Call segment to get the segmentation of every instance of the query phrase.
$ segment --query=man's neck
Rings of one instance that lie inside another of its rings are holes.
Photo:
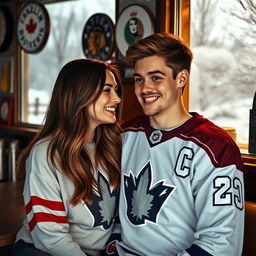
[[[184,109],[180,109],[172,113],[169,113],[168,116],[166,114],[161,116],[157,115],[153,116],[149,116],[150,125],[154,128],[163,130],[164,129],[170,129],[174,127],[178,126],[184,123],[192,117],[193,116]]]

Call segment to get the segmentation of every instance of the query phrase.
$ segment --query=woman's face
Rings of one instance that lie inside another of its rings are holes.
[[[116,122],[116,109],[118,105],[121,101],[120,97],[117,94],[118,85],[117,84],[115,78],[113,74],[110,70],[106,69],[106,79],[104,87],[99,97],[96,101],[96,102],[91,103],[88,108],[89,117],[89,121],[90,125],[93,130],[98,126],[102,124],[111,124]]]

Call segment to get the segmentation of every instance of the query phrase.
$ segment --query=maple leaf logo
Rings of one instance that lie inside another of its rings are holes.
[[[151,186],[152,178],[152,172],[150,162],[148,162],[145,166],[140,172],[136,178],[132,172],[129,176],[125,175],[124,174],[125,193],[127,205],[127,214],[128,218],[132,224],[136,225],[140,225],[145,224],[146,220],[156,223],[157,217],[164,203],[173,191],[174,191],[175,187],[170,185],[164,184],[164,181],[162,180],[158,182]]]
[[[29,34],[30,34],[34,33],[37,27],[37,23],[33,21],[33,20],[31,17],[28,24],[26,24],[26,29]]]
[[[119,195],[119,190],[113,189],[112,193],[107,179],[100,173],[102,172],[98,172],[98,181],[102,190],[98,193],[93,193],[92,202],[93,200],[92,204],[88,204],[87,206],[91,212],[94,218],[94,227],[98,226],[102,226],[104,229],[108,229],[112,224],[115,218],[117,211]]]

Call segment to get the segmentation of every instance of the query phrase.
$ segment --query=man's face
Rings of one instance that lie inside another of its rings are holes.
[[[135,65],[134,77],[135,85],[135,93],[143,109],[145,114],[150,116],[150,118],[158,119],[162,120],[166,118],[170,118],[170,115],[174,115],[176,111],[180,108],[180,104],[181,92],[183,85],[177,82],[177,78],[173,80],[173,74],[172,69],[166,66],[164,57],[154,56],[143,58],[138,60]]]

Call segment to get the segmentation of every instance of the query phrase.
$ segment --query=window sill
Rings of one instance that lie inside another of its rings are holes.
[[[249,153],[248,150],[248,144],[246,143],[240,143],[238,142],[237,144],[240,150],[240,151],[244,165],[250,165],[254,166],[255,169],[256,167],[256,154]],[[255,171],[256,173],[256,170]]]
[[[30,135],[28,134],[35,135],[39,130],[39,128],[31,127],[16,126],[12,126],[0,125],[0,132],[1,130],[7,132],[8,134],[17,135],[22,134],[26,134]]]
[[[256,155],[254,154],[250,154],[246,153],[248,154],[241,153],[242,158],[244,165],[247,165],[254,166],[255,170],[256,173]]]
[[[247,166],[253,167],[254,170],[255,168],[255,174],[256,172],[256,154],[252,154],[248,153],[248,145],[244,143],[237,143],[240,149],[241,154],[244,165]],[[28,134],[35,135],[39,130],[39,126],[38,128],[34,127],[15,126],[10,126],[0,125],[0,130],[8,130],[8,133],[15,134]]]

